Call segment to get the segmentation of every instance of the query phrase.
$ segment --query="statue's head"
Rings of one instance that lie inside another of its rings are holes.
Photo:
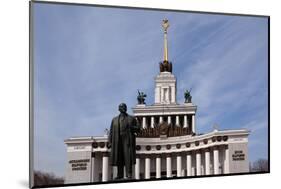
[[[125,103],[121,103],[119,106],[119,109],[120,113],[126,113],[127,111],[127,105]]]

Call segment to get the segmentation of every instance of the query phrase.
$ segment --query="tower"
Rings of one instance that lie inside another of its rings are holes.
[[[164,43],[163,60],[159,64],[159,72],[155,78],[155,93],[154,95],[155,99],[154,104],[150,105],[146,105],[145,103],[140,103],[136,105],[136,107],[132,108],[134,115],[138,118],[142,125],[142,132],[138,137],[151,137],[168,136],[166,137],[189,135],[195,135],[195,115],[197,107],[191,103],[177,103],[176,94],[177,96],[177,81],[175,76],[172,72],[173,68],[172,62],[169,61],[168,56],[168,36],[169,21],[165,18],[162,23],[163,32],[164,36]]]
[[[168,47],[167,32],[169,25],[168,19],[164,19],[162,25],[162,26],[164,30],[164,54],[163,59],[164,60],[159,63],[160,73],[156,76],[155,81],[155,104],[176,104],[176,78],[172,73],[172,64],[168,59]]]

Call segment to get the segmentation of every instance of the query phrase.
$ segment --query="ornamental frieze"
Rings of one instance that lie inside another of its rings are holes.
[[[181,127],[174,125],[168,124],[165,122],[164,122],[160,124],[155,124],[155,125],[152,129],[151,127],[145,128],[141,128],[140,132],[137,135],[137,137],[150,138],[156,138],[164,135],[165,136],[170,137],[179,136],[190,135],[192,134],[190,130],[191,129],[189,129],[185,127]]]

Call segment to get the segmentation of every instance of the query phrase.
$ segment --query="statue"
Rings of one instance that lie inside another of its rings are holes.
[[[191,88],[189,91],[187,89],[184,94],[185,102],[186,103],[191,103],[192,101],[191,102],[192,98],[192,97],[190,93],[191,92]]]
[[[138,89],[138,97],[137,95],[138,104],[147,104],[145,103],[146,93],[145,95],[142,91],[141,93]]]
[[[140,131],[140,127],[137,120],[132,116],[126,113],[127,111],[127,107],[125,103],[120,103],[119,108],[120,114],[112,119],[109,135],[108,141],[111,148],[110,157],[112,166],[117,166],[118,168],[117,177],[114,179],[122,179],[124,176],[124,165],[126,170],[126,178],[131,179],[132,177],[132,168],[136,161],[136,142],[135,135]]]

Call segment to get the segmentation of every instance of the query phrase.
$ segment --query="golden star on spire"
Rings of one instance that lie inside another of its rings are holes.
[[[163,28],[165,33],[166,33],[169,26],[169,24],[168,19],[164,19],[162,25]]]

